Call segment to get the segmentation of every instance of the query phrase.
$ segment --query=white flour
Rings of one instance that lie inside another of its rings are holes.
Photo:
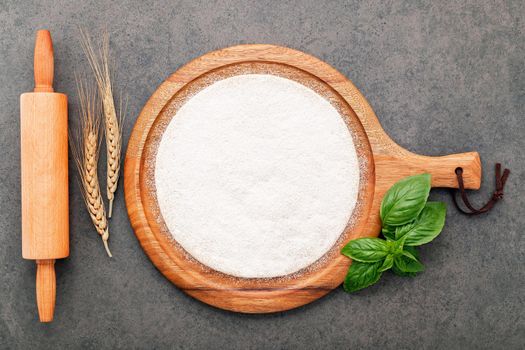
[[[359,181],[359,165],[352,137],[339,113],[329,102],[312,90],[292,80],[266,74],[246,74],[232,77],[216,82],[202,90],[186,102],[171,121],[161,139],[156,160],[155,176],[158,204],[167,226],[176,241],[192,256],[205,265],[230,275],[249,278],[275,277],[293,273],[312,264],[324,255],[335,243],[346,226],[356,204]]]

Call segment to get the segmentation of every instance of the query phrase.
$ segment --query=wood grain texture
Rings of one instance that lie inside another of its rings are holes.
[[[51,36],[49,30],[39,30],[37,33],[37,37],[35,42],[34,55],[34,75],[35,85],[34,92],[53,92],[54,66],[54,54]]]
[[[377,236],[380,230],[379,205],[384,192],[396,181],[406,176],[426,172],[432,174],[432,186],[437,187],[456,187],[454,169],[463,166],[466,187],[473,189],[479,188],[481,177],[481,167],[478,154],[474,152],[440,157],[427,157],[414,154],[398,146],[385,134],[367,101],[350,81],[329,65],[307,54],[287,48],[270,45],[241,45],[208,53],[192,61],[173,74],[156,90],[143,109],[135,125],[129,142],[125,160],[124,181],[126,202],[131,223],[142,247],[159,270],[171,281],[187,293],[204,302],[223,309],[249,313],[262,313],[286,310],[303,305],[321,297],[342,283],[350,262],[338,252],[348,240],[368,236]],[[245,279],[232,277],[213,270],[193,259],[175,242],[166,233],[156,202],[155,190],[151,184],[152,170],[155,159],[155,145],[163,128],[201,79],[205,81],[215,80],[214,75],[227,70],[243,70],[243,66],[252,64],[255,70],[258,64],[277,65],[293,79],[310,82],[317,80],[332,103],[336,105],[346,122],[357,146],[362,174],[360,183],[359,204],[341,238],[320,262],[295,274],[281,278],[259,279]]]
[[[56,297],[56,277],[54,263],[55,265],[55,259],[50,259],[48,260],[37,260],[36,287],[36,295],[39,317],[40,322],[50,322],[53,320]]]
[[[21,179],[22,201],[22,254],[25,259],[52,259],[63,258],[69,256],[68,167],[67,106],[67,98],[64,94],[39,92],[21,94]]]
[[[43,30],[37,32],[34,57],[34,71],[35,85],[34,92],[22,94],[20,99],[21,151],[21,193],[22,215],[22,258],[36,260],[37,264],[36,289],[38,310],[41,322],[49,322],[53,319],[56,289],[56,280],[54,267],[55,259],[64,258],[69,255],[68,169],[68,124],[67,95],[53,92],[53,76],[54,70],[52,41],[49,31]]]

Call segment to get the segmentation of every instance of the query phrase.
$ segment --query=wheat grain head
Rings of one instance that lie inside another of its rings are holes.
[[[101,194],[97,171],[100,145],[100,137],[101,103],[97,96],[97,91],[94,85],[90,86],[78,76],[76,77],[80,106],[80,126],[77,133],[69,132],[70,142],[73,155],[80,177],[81,190],[86,206],[96,230],[101,237],[108,256],[112,257],[108,244],[109,234],[109,229],[103,199]]]
[[[85,30],[80,29],[82,47],[87,57],[95,77],[102,102],[104,117],[104,126],[106,143],[107,161],[107,181],[106,192],[109,203],[108,217],[111,218],[114,198],[118,183],[120,171],[120,166],[122,143],[122,126],[123,111],[120,107],[120,116],[117,117],[113,93],[110,64],[109,43],[109,36],[106,30],[102,37],[102,42],[97,53],[93,47],[90,37]]]

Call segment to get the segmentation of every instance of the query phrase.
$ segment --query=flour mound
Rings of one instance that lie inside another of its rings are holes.
[[[172,119],[160,141],[155,166],[155,183],[160,212],[173,238],[193,257],[206,266],[233,276],[249,278],[278,277],[296,272],[316,262],[335,244],[347,224],[357,201],[359,182],[359,162],[351,134],[339,113],[327,100],[306,86],[291,80],[268,74],[247,74],[230,77],[216,82],[197,93],[184,104]]]

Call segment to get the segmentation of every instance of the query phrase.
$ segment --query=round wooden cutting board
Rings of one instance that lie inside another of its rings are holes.
[[[432,187],[457,187],[455,169],[462,166],[466,189],[476,189],[480,186],[481,166],[478,154],[474,152],[438,157],[427,157],[414,154],[398,146],[386,135],[367,101],[351,82],[328,64],[297,50],[270,45],[241,45],[208,53],[192,61],[173,74],[156,90],[143,109],[134,127],[127,149],[124,173],[125,198],[130,220],[140,244],[158,269],[171,281],[188,294],[208,304],[228,310],[250,313],[263,313],[287,310],[316,300],[341,284],[351,261],[340,254],[341,248],[351,239],[378,235],[380,230],[379,207],[384,193],[390,186],[403,177],[426,172],[432,174]],[[273,278],[238,278],[211,269],[190,256],[172,237],[160,212],[155,189],[155,162],[160,140],[169,123],[183,104],[196,93],[216,81],[237,75],[250,74],[272,74],[296,81],[312,89],[330,102],[344,120],[356,146],[360,167],[360,177],[358,201],[347,226],[334,246],[316,263],[291,275]]]

